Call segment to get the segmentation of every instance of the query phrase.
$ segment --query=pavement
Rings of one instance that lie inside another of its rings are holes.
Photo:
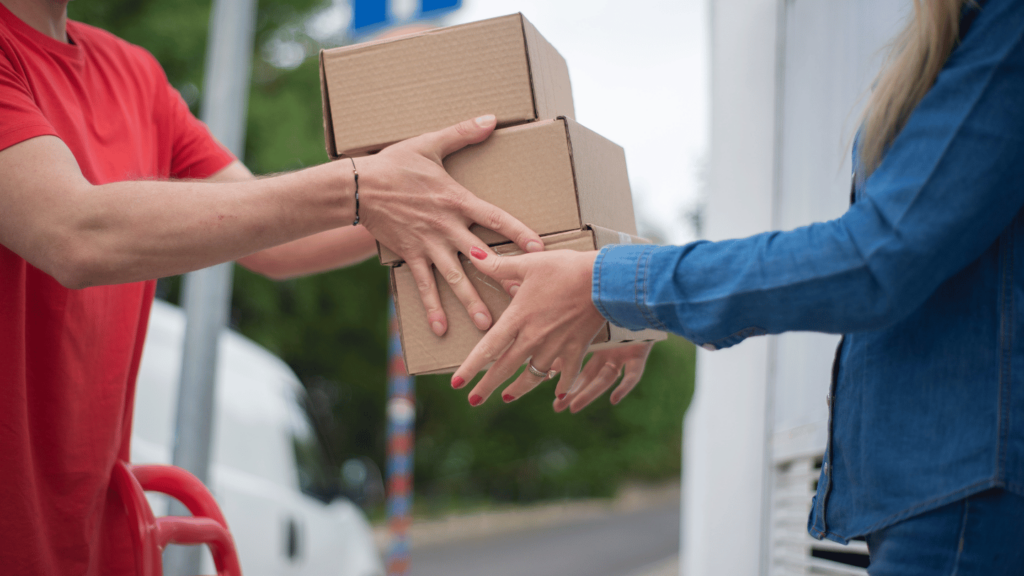
[[[617,498],[609,500],[570,501],[462,515],[414,522],[410,530],[412,551],[410,576],[507,576],[528,574],[534,576],[677,576],[679,572],[679,487],[678,483],[659,486],[633,486],[622,490]],[[378,531],[378,544],[386,547],[386,532]]]

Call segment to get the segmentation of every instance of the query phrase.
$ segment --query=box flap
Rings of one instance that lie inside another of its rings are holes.
[[[609,333],[608,341],[619,344],[624,344],[651,341],[659,341],[667,339],[667,332],[651,329],[646,329],[635,331],[608,323]]]
[[[500,126],[535,119],[535,112],[520,14],[516,14],[384,40],[328,50],[321,53],[330,105],[336,153],[345,155],[365,153],[413,136],[440,129],[479,115],[495,113]]]
[[[524,16],[520,14],[529,58],[529,67],[534,93],[536,118],[547,119],[563,116],[570,118],[575,118],[570,78],[566,61],[561,55],[537,30]]]
[[[587,223],[586,227],[593,231],[596,247],[599,248],[613,244],[651,244],[650,240],[631,234],[610,229],[591,223]]]
[[[616,144],[570,119],[565,119],[566,129],[571,148],[576,186],[579,202],[580,217],[582,222],[595,223],[605,227],[635,235],[637,230],[624,150]]]
[[[319,69],[320,83],[322,98],[323,121],[325,140],[325,144],[328,155],[332,160],[338,158],[335,147],[334,135],[328,90],[325,75],[324,64],[324,50],[320,50],[319,55],[320,64]]]

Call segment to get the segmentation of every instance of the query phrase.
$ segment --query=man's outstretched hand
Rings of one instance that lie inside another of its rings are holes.
[[[466,146],[484,141],[493,131],[497,122],[492,114],[463,122],[442,130],[412,138],[390,146],[376,155],[354,159],[360,175],[361,221],[376,239],[399,255],[407,264],[415,280],[433,332],[439,336],[445,333],[448,325],[446,314],[441,305],[432,265],[441,273],[465,307],[477,328],[486,331],[492,324],[492,315],[466,276],[459,260],[460,252],[468,257],[474,248],[496,258],[494,252],[468,229],[475,223],[490,229],[512,240],[526,252],[543,252],[543,244],[539,236],[506,212],[478,198],[448,175],[441,163],[446,156]]]

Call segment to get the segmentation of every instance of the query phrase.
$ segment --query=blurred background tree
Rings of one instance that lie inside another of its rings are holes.
[[[553,383],[508,405],[494,400],[477,409],[470,408],[463,393],[452,391],[444,375],[417,378],[416,496],[421,509],[441,510],[476,502],[526,502],[544,498],[609,496],[623,480],[655,481],[677,477],[680,473],[681,420],[693,392],[694,350],[689,342],[675,337],[656,345],[642,381],[626,400],[614,408],[603,397],[577,416],[552,412]],[[385,419],[388,280],[386,269],[373,260],[348,269],[277,283],[236,266],[232,306],[231,326],[284,359],[296,372],[308,391],[310,414],[321,429],[328,460],[338,468],[347,457],[368,455],[382,470],[385,457]],[[325,162],[317,55],[319,48],[348,42],[343,32],[322,25],[347,7],[322,0],[259,0],[244,163],[257,175],[296,169]],[[107,30],[154,53],[171,81],[198,116],[210,9],[210,0],[108,0],[69,3],[69,17]],[[161,280],[158,296],[177,303],[179,279]]]

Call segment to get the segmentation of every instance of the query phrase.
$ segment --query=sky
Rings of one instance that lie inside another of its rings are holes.
[[[463,7],[445,18],[442,24],[451,25],[522,12],[567,61],[572,85],[577,121],[625,148],[640,234],[668,243],[682,243],[694,239],[694,231],[685,215],[700,203],[700,169],[706,158],[709,116],[709,75],[708,0],[463,0]],[[324,37],[349,24],[350,6],[343,0],[335,0],[333,5],[305,25],[313,37]],[[391,0],[390,10],[395,21],[405,21],[417,11],[418,0]],[[276,45],[273,49],[282,58],[289,53]]]

